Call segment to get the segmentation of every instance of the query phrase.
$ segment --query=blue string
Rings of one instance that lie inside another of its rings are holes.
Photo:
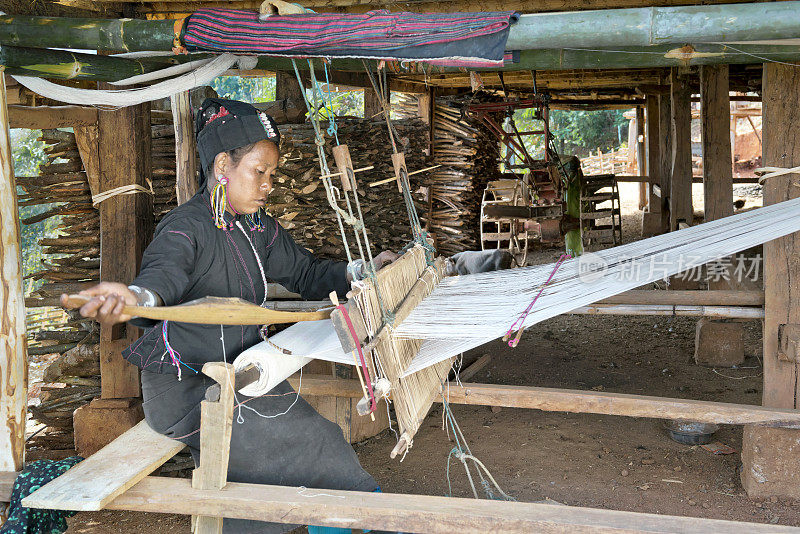
[[[327,63],[323,60],[323,64],[325,75],[327,88],[326,93],[329,101],[324,105],[328,111],[329,119],[329,126],[326,133],[335,137],[336,143],[338,146],[340,143],[338,137],[338,128],[335,119],[335,115],[333,109],[333,105],[330,87],[328,68]]]

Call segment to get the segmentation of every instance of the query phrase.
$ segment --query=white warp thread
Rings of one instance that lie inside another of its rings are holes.
[[[111,85],[121,86],[137,84],[150,82],[157,79],[161,79],[186,73],[198,68],[213,61],[213,58],[205,58],[171,66],[157,71],[142,74],[134,76],[121,80],[110,82]]]
[[[800,230],[800,198],[798,198],[666,234],[593,253],[564,262],[538,299],[524,323],[526,327],[547,319],[718,259]],[[431,294],[392,332],[395,336],[425,340],[418,354],[403,374],[405,376],[503,336],[524,311],[553,270],[555,263],[511,270],[453,277],[443,280]],[[603,268],[592,271],[590,260]],[[657,271],[651,268],[657,261]]]
[[[331,319],[315,321],[306,321],[297,323],[271,337],[269,341],[281,348],[291,351],[291,355],[285,354],[266,341],[260,343],[241,353],[233,362],[236,371],[240,371],[250,365],[254,365],[260,370],[260,376],[258,381],[240,390],[241,394],[254,397],[266,394],[272,389],[313,359],[320,359],[339,363],[352,364],[354,359],[343,351]]]
[[[34,92],[51,99],[77,105],[103,106],[113,108],[125,107],[161,99],[197,87],[209,84],[213,79],[222,74],[238,63],[240,68],[246,70],[254,68],[258,58],[251,56],[241,56],[225,53],[204,64],[193,71],[172,79],[157,83],[145,88],[114,90],[89,90],[62,86],[40,78],[25,76],[12,76],[22,85]]]

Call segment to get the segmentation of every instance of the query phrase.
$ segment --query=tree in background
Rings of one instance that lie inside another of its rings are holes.
[[[45,145],[40,139],[41,130],[12,129],[10,135],[15,176],[35,176],[39,174],[39,166],[47,162],[47,157],[44,151]],[[43,258],[39,240],[44,237],[57,237],[57,228],[60,223],[60,217],[52,217],[40,222],[29,225],[21,224],[20,235],[24,277],[39,269]],[[25,219],[50,209],[53,205],[39,205],[37,206],[20,206],[19,211],[20,219]],[[29,280],[25,286],[26,294],[41,284]],[[18,194],[23,193],[18,187]]]
[[[272,101],[276,99],[276,82],[274,76],[266,77],[219,76],[211,82],[211,86],[221,98],[233,99],[251,103]],[[320,82],[321,92],[326,101],[326,107],[320,110],[320,117],[326,119],[330,115],[328,108],[332,109],[335,116],[363,117],[364,96],[362,91],[351,91],[347,90],[326,92],[327,85]],[[313,97],[310,90],[306,88],[306,94],[310,101]]]
[[[556,140],[556,147],[562,155],[572,155],[585,156],[599,148],[604,152],[619,148],[627,138],[628,120],[623,117],[624,110],[571,111],[563,110],[550,110],[550,128]],[[535,110],[530,108],[515,111],[514,118],[517,128],[521,131],[538,130],[542,128],[542,122],[534,119]],[[541,158],[543,154],[543,136],[526,136],[525,141],[526,146],[533,157]]]
[[[244,101],[250,103],[269,101],[275,100],[276,90],[276,86],[275,77],[249,77],[227,76],[219,76],[212,81],[210,85],[216,92],[220,98]]]
[[[618,149],[627,139],[627,133],[629,121],[623,117],[624,110],[571,111],[553,110],[551,114],[551,130],[557,138],[564,141],[566,150],[577,155],[587,155],[589,151],[600,149],[605,152],[614,149]]]

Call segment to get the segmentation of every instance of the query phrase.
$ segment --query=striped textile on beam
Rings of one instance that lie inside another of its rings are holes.
[[[450,61],[461,66],[502,66],[510,25],[518,19],[517,12],[433,13],[423,14],[382,10],[373,11],[363,14],[306,14],[269,17],[265,22],[260,21],[256,12],[242,10],[202,9],[190,16],[185,26],[184,43],[190,50],[249,53],[264,55],[340,57],[424,61]]]

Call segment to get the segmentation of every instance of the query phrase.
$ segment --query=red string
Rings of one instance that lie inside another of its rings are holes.
[[[370,377],[369,371],[367,367],[360,342],[346,308],[342,305],[337,305],[336,308],[341,311],[347,325],[355,346],[356,346],[361,366],[362,367],[371,403],[370,408],[370,413],[374,412],[377,408],[377,404],[375,399]]]
[[[526,309],[520,316],[511,326],[503,338],[504,341],[508,341],[508,345],[513,348],[516,347],[520,340],[522,333],[524,330],[524,322],[536,302],[543,292],[546,286],[550,283],[558,269],[566,259],[572,258],[571,254],[562,254],[556,263],[548,279],[542,286],[540,290]],[[519,323],[519,328],[514,339],[509,340],[513,332]]]

